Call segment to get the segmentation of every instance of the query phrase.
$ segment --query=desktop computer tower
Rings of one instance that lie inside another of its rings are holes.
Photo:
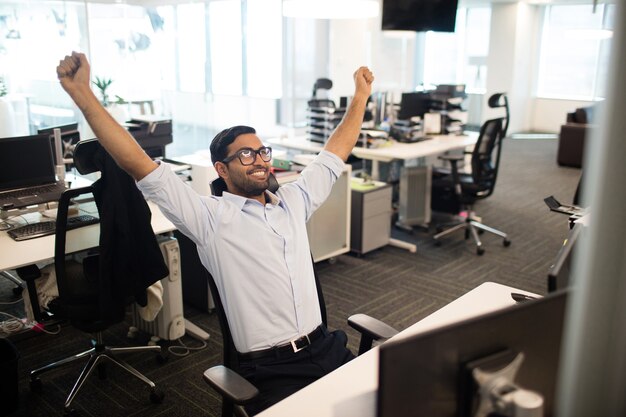
[[[416,225],[427,225],[431,219],[431,186],[432,170],[430,166],[416,166],[414,167],[402,167],[400,176],[399,191],[398,226],[404,226],[408,227]]]
[[[163,305],[154,321],[147,321],[141,318],[137,305],[133,304],[132,311],[133,323],[136,328],[144,332],[165,340],[175,340],[181,337],[185,334],[185,322],[183,312],[182,280],[180,251],[178,241],[172,237],[159,237],[159,245],[169,270],[169,275],[161,280],[163,287]]]

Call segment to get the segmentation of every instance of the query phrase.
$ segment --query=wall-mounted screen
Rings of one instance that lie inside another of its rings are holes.
[[[382,30],[401,30],[422,32],[426,31],[449,32],[455,32],[456,13],[457,11],[458,0],[383,0],[382,25]]]

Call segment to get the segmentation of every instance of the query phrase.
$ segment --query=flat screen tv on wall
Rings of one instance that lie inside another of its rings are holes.
[[[458,0],[383,0],[382,25],[382,30],[398,30],[424,32],[426,31],[449,32],[455,32],[456,12],[457,12]]]

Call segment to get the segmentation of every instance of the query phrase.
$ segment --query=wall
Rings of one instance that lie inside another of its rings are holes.
[[[169,102],[171,107],[169,111],[173,120],[177,123],[219,130],[238,124],[246,123],[254,127],[263,135],[273,135],[280,131],[276,124],[277,116],[277,100],[236,96],[210,95],[199,93],[170,92],[164,94],[165,102]]]
[[[534,98],[540,42],[542,7],[521,2],[492,3],[490,48],[487,62],[489,69],[486,82],[487,92],[480,100],[472,100],[471,123],[479,123],[491,117],[500,117],[500,110],[488,108],[486,98],[496,92],[508,92],[511,112],[511,122],[509,133],[527,131],[558,132],[567,112],[590,103],[581,101]],[[332,20],[329,25],[329,74],[334,83],[332,96],[352,95],[353,85],[350,75],[359,65],[370,65],[376,76],[375,91],[407,91],[414,88],[417,77],[422,70],[423,54],[423,34],[398,34],[391,36],[380,30],[381,16],[377,18],[358,20]]]
[[[558,99],[538,98],[534,98],[531,102],[531,111],[532,129],[536,131],[556,133],[560,132],[560,126],[565,122],[567,113],[573,111],[579,107],[585,107],[593,104],[593,102],[587,101],[579,101]]]
[[[413,33],[386,33],[381,30],[381,14],[376,18],[362,19],[332,20],[330,24],[329,65],[331,78],[335,84],[333,88],[333,95],[337,97],[342,95],[349,96],[353,94],[354,84],[351,76],[358,67],[364,65],[369,66],[376,78],[373,88],[374,92],[387,91],[398,92],[412,90],[415,85],[415,63],[416,39],[420,36]]]
[[[511,114],[511,123],[509,133],[526,131],[558,133],[567,113],[579,107],[591,105],[590,101],[538,98],[533,94],[536,89],[540,42],[542,11],[541,6],[520,3],[492,4],[492,23],[488,63],[489,69],[487,77],[487,96],[498,91],[508,91]],[[489,117],[494,110],[483,107],[483,120]]]

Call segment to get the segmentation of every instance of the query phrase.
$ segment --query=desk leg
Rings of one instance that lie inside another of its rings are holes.
[[[372,170],[371,175],[372,179],[378,181],[380,180],[379,161],[377,160],[371,160],[372,164]]]

